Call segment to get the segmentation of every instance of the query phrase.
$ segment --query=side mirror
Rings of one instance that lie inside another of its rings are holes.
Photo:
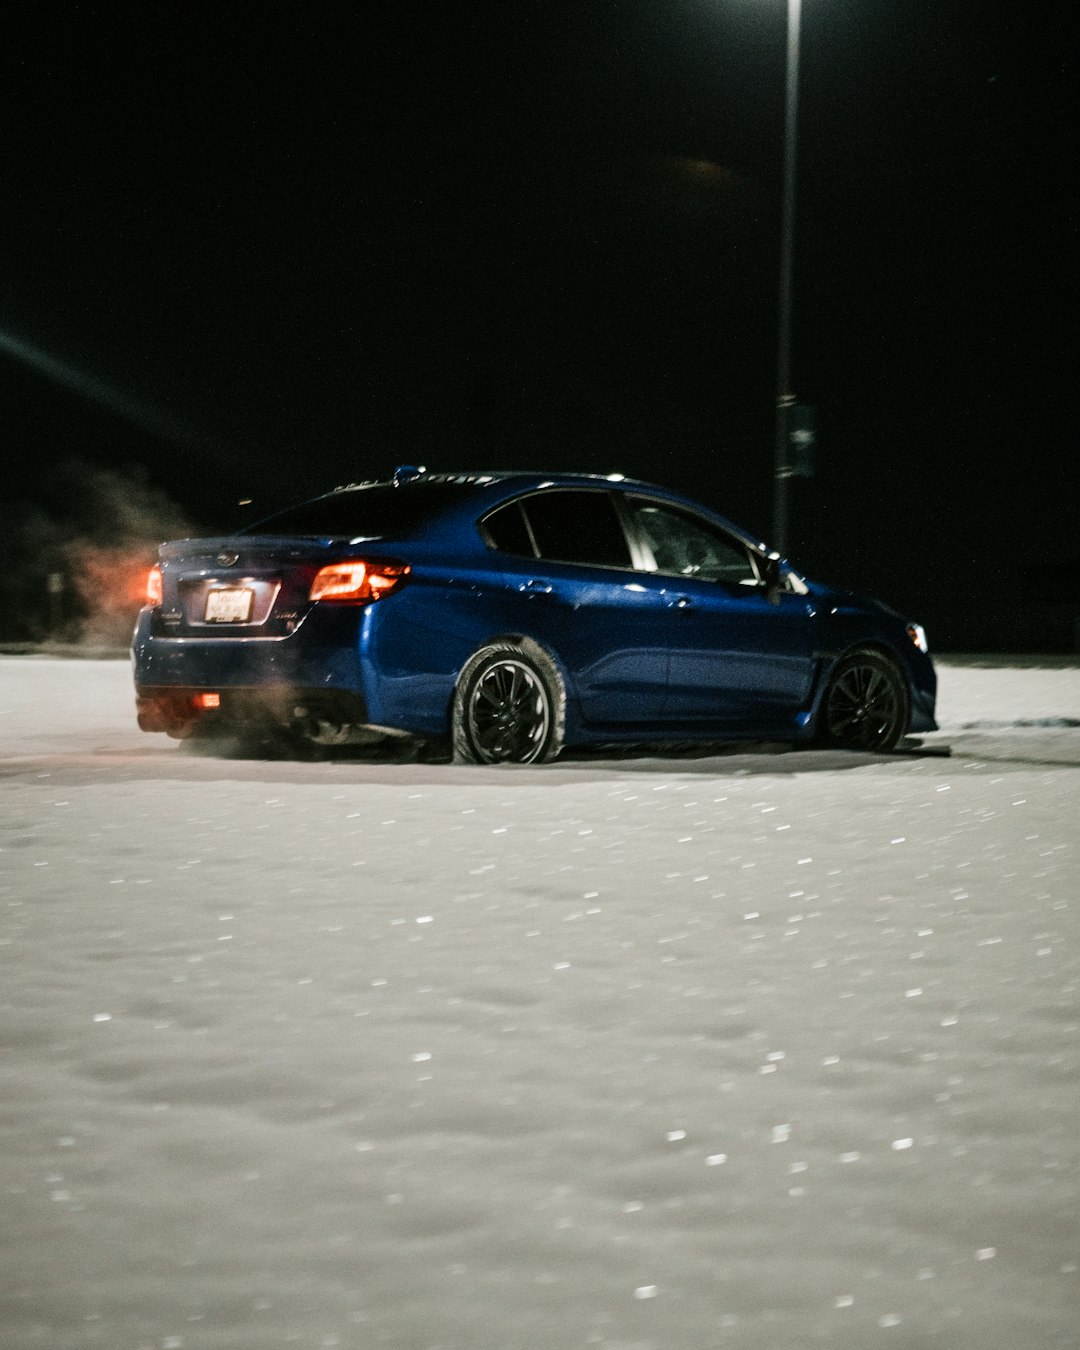
[[[764,559],[763,578],[767,603],[774,605],[778,605],[780,601],[780,594],[783,588],[783,577],[781,571],[779,557],[768,557]]]

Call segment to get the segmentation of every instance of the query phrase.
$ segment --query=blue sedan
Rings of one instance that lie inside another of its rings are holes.
[[[435,473],[403,467],[388,481],[347,485],[228,536],[162,544],[134,635],[132,652],[139,726],[179,738],[216,729],[310,746],[349,745],[389,732],[451,743],[456,759],[481,763],[550,761],[565,745],[741,740],[808,742],[865,751],[889,751],[908,733],[933,731],[936,680],[922,628],[878,602],[807,580],[745,531],[681,494],[619,477],[509,472]]]

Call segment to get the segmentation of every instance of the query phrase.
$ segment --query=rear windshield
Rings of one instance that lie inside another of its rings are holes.
[[[288,508],[245,529],[241,533],[359,538],[398,538],[412,535],[434,517],[463,500],[461,486],[439,483],[395,486],[383,485],[340,491]]]

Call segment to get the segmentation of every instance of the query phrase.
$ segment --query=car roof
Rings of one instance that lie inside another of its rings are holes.
[[[390,478],[347,483],[336,487],[333,491],[347,491],[384,486],[404,486],[427,484],[457,484],[474,487],[495,484],[509,484],[525,488],[532,486],[594,486],[624,484],[652,490],[664,490],[617,473],[599,474],[545,470],[519,470],[481,469],[429,471],[425,468],[410,466],[399,466]]]
[[[472,511],[476,491],[481,490],[492,508],[522,493],[549,488],[602,488],[637,491],[706,514],[743,540],[758,552],[766,553],[769,547],[752,534],[709,506],[678,491],[645,481],[629,478],[619,473],[597,474],[562,471],[479,469],[431,471],[419,466],[398,466],[391,478],[340,485],[326,496],[365,489],[390,487],[402,490],[429,485],[460,485],[464,490],[460,508]],[[448,508],[455,519],[461,513],[455,508]]]

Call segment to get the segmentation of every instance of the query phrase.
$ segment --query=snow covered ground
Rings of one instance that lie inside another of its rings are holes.
[[[136,731],[125,663],[0,658],[0,1342],[6,1350],[322,1350],[727,1350],[1036,1350],[1080,1345],[1080,866],[1080,669],[941,667],[940,735],[953,756],[738,753],[691,758],[575,759],[525,771],[379,762],[311,764],[215,758]]]

